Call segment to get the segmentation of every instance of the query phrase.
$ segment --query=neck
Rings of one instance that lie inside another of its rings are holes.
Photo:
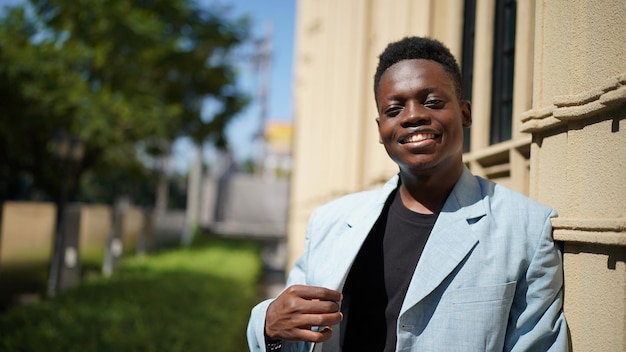
[[[416,175],[402,172],[400,173],[401,183],[399,190],[400,196],[403,203],[407,208],[415,212],[425,214],[436,214],[440,212],[454,186],[460,178],[463,169],[462,164],[458,171],[448,173],[445,175]]]

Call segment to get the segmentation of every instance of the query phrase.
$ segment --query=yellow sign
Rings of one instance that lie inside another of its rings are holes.
[[[291,122],[281,121],[272,121],[267,124],[266,128],[267,144],[268,148],[271,153],[284,154],[288,154],[291,152],[291,148],[293,132],[293,126]]]

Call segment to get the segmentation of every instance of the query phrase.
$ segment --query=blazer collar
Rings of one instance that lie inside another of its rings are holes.
[[[480,186],[474,175],[464,166],[462,174],[445,203],[441,212],[454,213],[458,211],[468,220],[477,219],[485,215],[486,211]],[[346,221],[348,226],[352,227],[364,221],[363,215],[373,210],[380,212],[392,191],[398,187],[400,182],[399,175],[397,174],[385,183],[373,203],[365,205],[363,209],[353,212]]]
[[[371,219],[372,226],[378,218],[382,209],[390,194],[398,187],[400,182],[399,175],[396,174],[384,184],[374,199],[373,203],[365,204],[359,209],[351,213],[351,214],[346,220],[348,226],[352,228],[364,222],[369,223]],[[372,212],[376,214],[373,219],[366,217],[364,219],[364,215],[371,215]]]

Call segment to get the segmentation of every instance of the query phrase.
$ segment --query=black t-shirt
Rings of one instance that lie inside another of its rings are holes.
[[[438,215],[428,215],[416,213],[408,209],[403,205],[398,192],[394,192],[386,203],[382,212],[363,244],[349,272],[343,291],[344,297],[341,308],[344,318],[341,324],[341,343],[343,352],[360,351],[395,351],[396,338],[396,324],[404,298],[417,263]]]

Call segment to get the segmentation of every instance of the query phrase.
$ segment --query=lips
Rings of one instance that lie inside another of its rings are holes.
[[[435,133],[429,132],[416,132],[418,133],[414,133],[404,136],[398,141],[402,144],[419,142],[425,140],[438,138],[439,135]]]

